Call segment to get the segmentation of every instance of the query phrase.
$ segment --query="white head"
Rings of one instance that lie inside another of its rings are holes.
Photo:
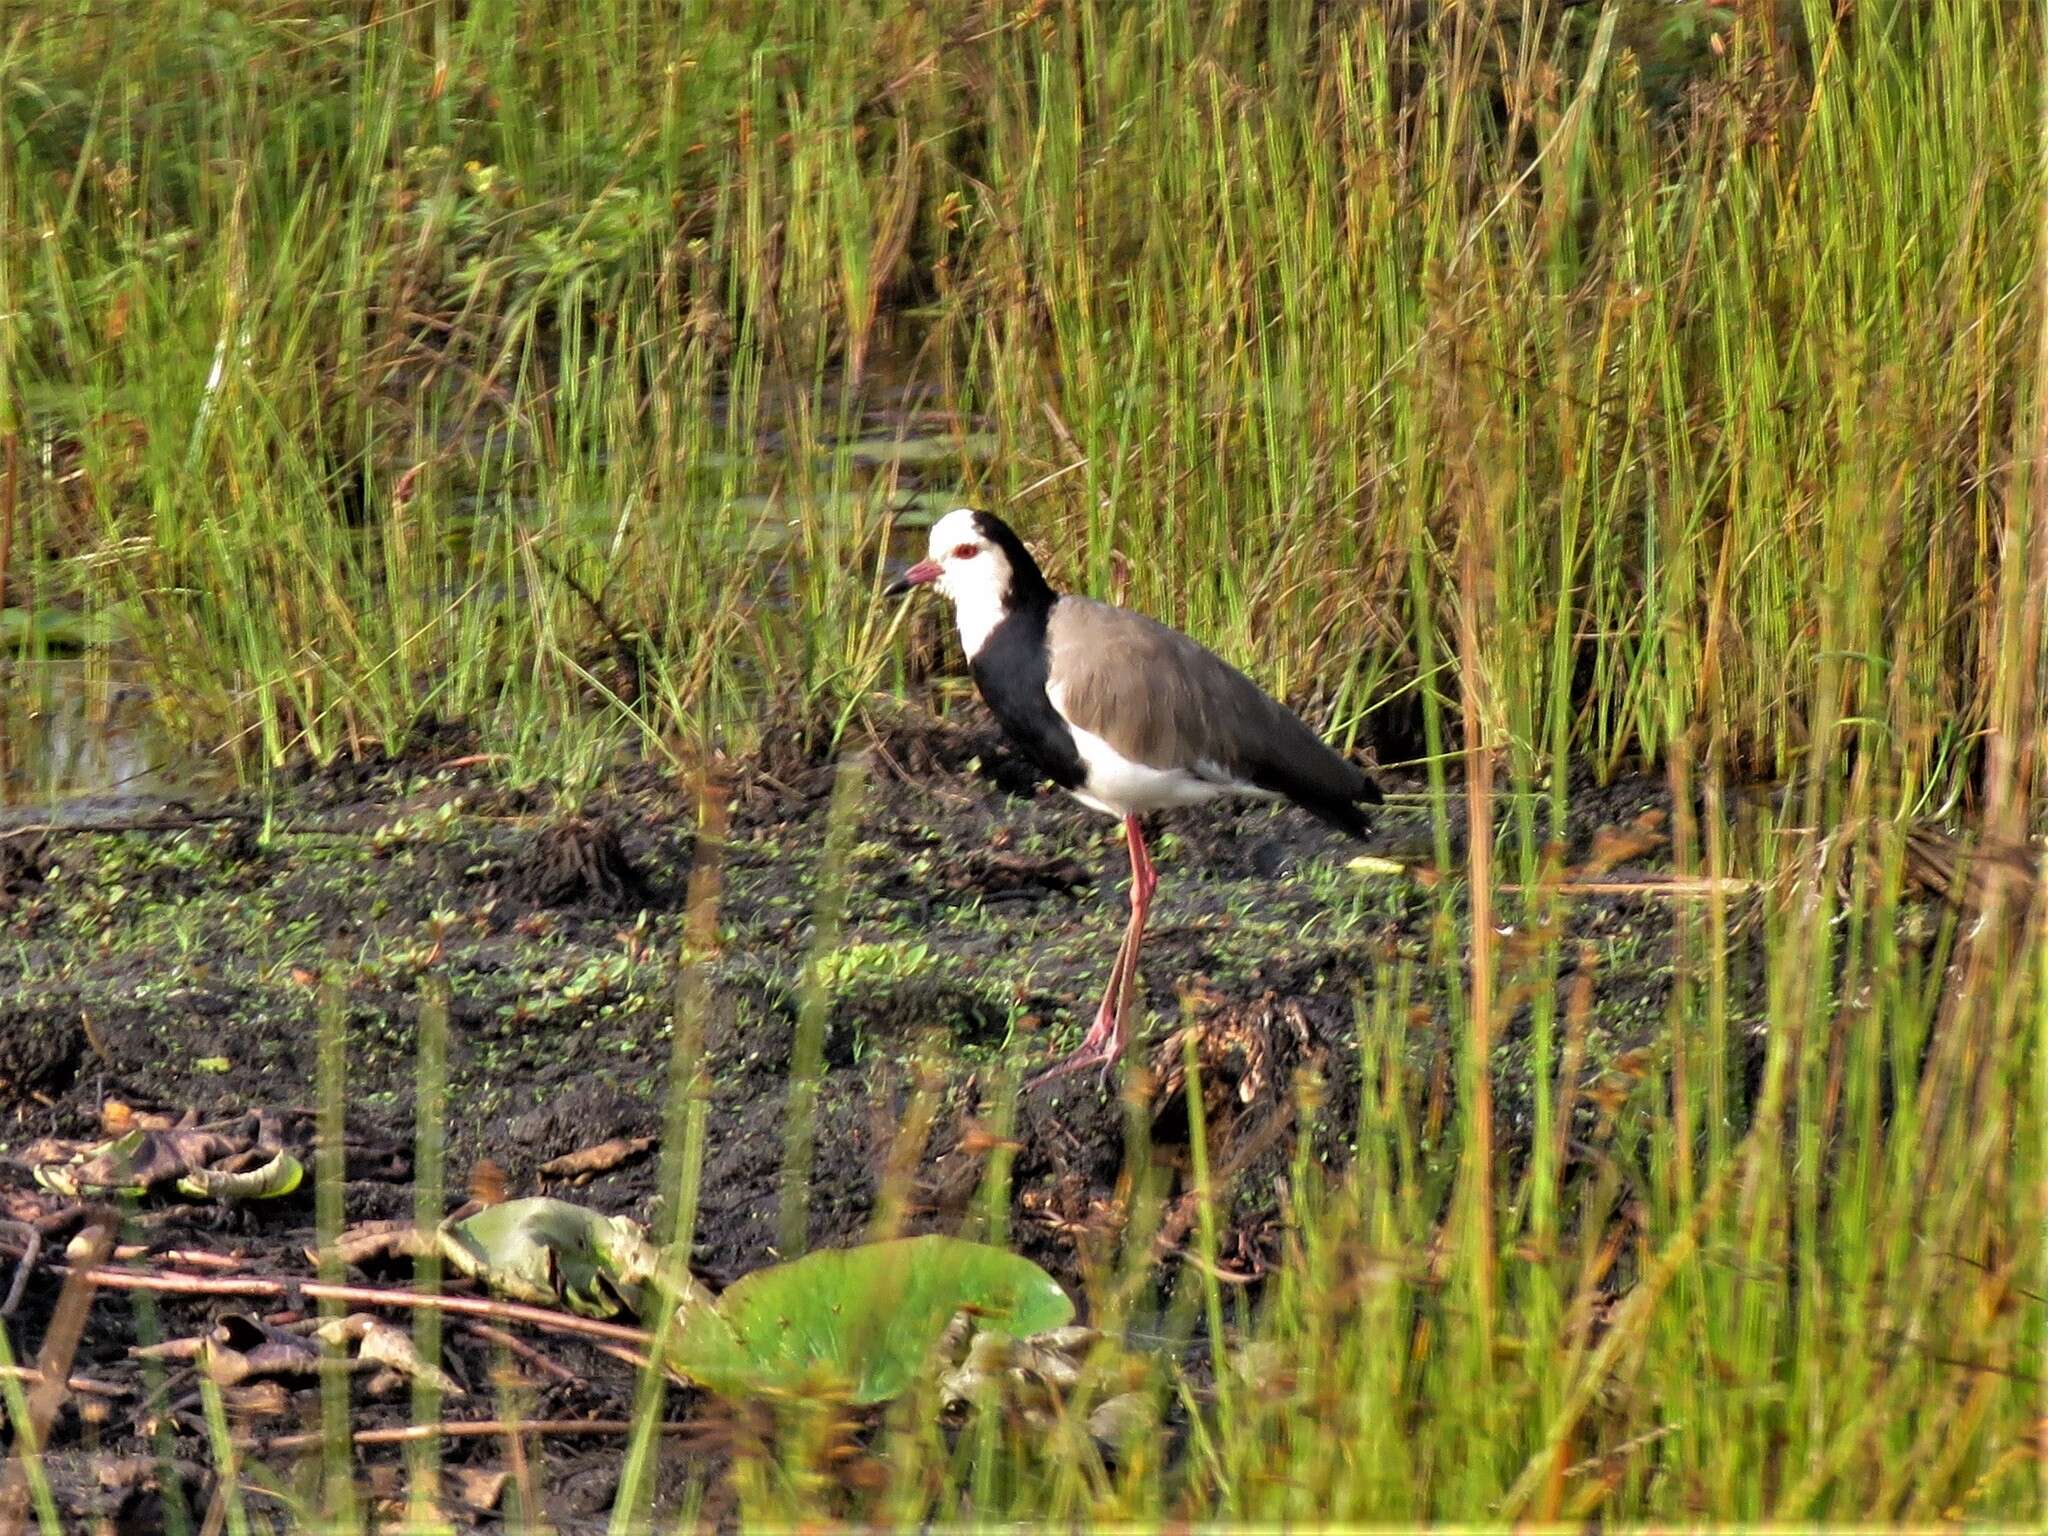
[[[941,518],[931,529],[927,559],[910,568],[888,590],[899,595],[922,585],[933,585],[953,603],[964,649],[970,657],[976,655],[992,629],[1019,603],[1051,602],[1051,594],[1039,569],[1013,531],[994,515],[960,507]]]

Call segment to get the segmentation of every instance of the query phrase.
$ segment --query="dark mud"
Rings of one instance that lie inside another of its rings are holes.
[[[461,732],[430,734],[402,759],[342,764],[181,827],[175,814],[130,831],[7,832],[0,846],[0,1216],[45,1224],[61,1247],[65,1202],[36,1191],[17,1155],[38,1136],[95,1136],[110,1105],[216,1118],[313,1106],[321,1009],[338,1010],[345,1030],[349,1222],[411,1215],[417,1039],[423,990],[437,978],[449,986],[449,1203],[469,1190],[559,1194],[645,1220],[657,1213],[659,1158],[645,1154],[569,1188],[540,1172],[550,1160],[613,1137],[656,1136],[664,1122],[691,874],[700,857],[697,791],[648,766],[625,768],[578,806],[500,784]],[[874,736],[847,865],[845,934],[822,971],[827,1003],[808,1240],[833,1245],[863,1236],[921,1071],[940,1099],[910,1190],[912,1228],[958,1230],[985,1206],[994,1124],[1019,1076],[1072,1047],[1093,1011],[1122,927],[1126,864],[1113,825],[1033,782],[977,710],[965,725],[904,716]],[[1396,795],[1363,850],[1294,811],[1227,806],[1167,819],[1154,839],[1163,879],[1143,967],[1135,1092],[1174,1206],[1188,1127],[1181,1029],[1193,1031],[1218,1166],[1233,1178],[1221,1250],[1235,1274],[1252,1281],[1278,1256],[1274,1182],[1305,1135],[1321,1162],[1340,1164],[1355,1122],[1361,1015],[1396,968],[1464,943],[1457,901],[1419,881],[1344,867],[1360,851],[1424,861],[1432,842],[1426,805]],[[812,737],[789,732],[732,774],[704,1037],[712,1092],[695,1264],[714,1288],[774,1259],[792,1053],[835,768]],[[1010,1239],[1084,1298],[1123,1218],[1127,1111],[1093,1073],[1026,1091],[1014,1107]],[[95,1478],[98,1461],[142,1454],[139,1368],[127,1352],[149,1330],[185,1335],[246,1304],[160,1300],[150,1322],[129,1297],[100,1295],[72,1370],[125,1390],[89,1423],[66,1407],[51,1462],[69,1508],[151,1528],[161,1501],[146,1485]],[[1565,903],[1559,937],[1591,980],[1582,1072],[1657,1046],[1671,983],[1671,902],[1623,893]],[[153,1200],[129,1221],[129,1241],[240,1253],[255,1270],[303,1274],[314,1222],[311,1181],[292,1198],[224,1207]],[[574,1382],[529,1368],[524,1411],[538,1418],[623,1416],[632,1373],[572,1341],[541,1341]],[[1419,978],[1402,1055],[1419,1117],[1455,1074],[1445,1003]],[[1562,835],[1566,859],[1583,859],[1601,831],[1670,809],[1662,786],[1642,781],[1579,794]],[[617,1452],[567,1439],[550,1449],[549,1485],[578,1490],[557,1522],[602,1521]],[[1525,1002],[1496,1049],[1497,1106],[1510,1156],[1529,1112]],[[47,1329],[61,1281],[45,1266],[32,1275],[9,1330],[23,1349]],[[481,1388],[501,1359],[499,1345],[452,1326],[449,1368]],[[189,1401],[162,1421],[194,1467],[209,1461]],[[299,1429],[315,1398],[308,1386],[256,1435]],[[404,1396],[362,1408],[364,1425],[404,1422]],[[1313,1114],[1294,1108],[1304,1070],[1325,1084]],[[1663,859],[1651,835],[1617,878]],[[487,1442],[461,1442],[449,1460],[499,1455]],[[697,1462],[679,1453],[664,1474],[671,1489]],[[1500,913],[1511,952],[1525,913]]]

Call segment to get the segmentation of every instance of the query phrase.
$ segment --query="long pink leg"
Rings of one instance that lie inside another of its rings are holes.
[[[1157,882],[1157,876],[1137,818],[1132,816],[1125,818],[1125,829],[1133,867],[1132,912],[1127,934],[1127,948],[1121,976],[1112,979],[1117,990],[1111,1033],[1102,1053],[1105,1070],[1119,1058],[1126,1046],[1125,1026],[1135,991],[1139,952]]]
[[[1040,1074],[1036,1081],[1042,1082],[1099,1064],[1106,1069],[1119,1058],[1125,1046],[1124,1025],[1135,988],[1138,954],[1157,878],[1137,817],[1128,815],[1123,821],[1132,866],[1131,915],[1095,1020],[1075,1053]]]

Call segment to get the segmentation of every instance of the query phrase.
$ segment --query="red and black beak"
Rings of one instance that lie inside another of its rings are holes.
[[[936,561],[926,559],[910,567],[884,589],[884,596],[899,597],[906,595],[918,587],[935,582],[941,574],[941,568]]]

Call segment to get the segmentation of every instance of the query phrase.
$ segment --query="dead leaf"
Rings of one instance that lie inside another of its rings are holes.
[[[1636,1048],[1624,1052],[1616,1057],[1611,1064],[1611,1070],[1630,1079],[1643,1077],[1648,1071],[1651,1064],[1650,1054],[1646,1049]]]
[[[261,1377],[308,1377],[317,1373],[322,1355],[314,1341],[268,1324],[248,1313],[226,1313],[209,1335],[204,1336],[194,1357],[198,1367],[223,1388]]]
[[[1588,859],[1570,873],[1577,880],[1597,879],[1622,864],[1635,861],[1662,847],[1668,839],[1662,828],[1667,816],[1661,809],[1642,812],[1625,827],[1606,826],[1596,830]]]
[[[285,1416],[291,1409],[291,1395],[277,1380],[258,1380],[246,1382],[224,1393],[225,1406],[238,1417],[249,1419]]]
[[[969,1157],[982,1156],[998,1150],[1014,1151],[1021,1150],[1023,1144],[1019,1140],[1000,1136],[984,1123],[972,1117],[963,1117],[963,1126],[955,1149]]]
[[[453,1268],[509,1298],[541,1305],[563,1304],[586,1316],[609,1317],[625,1308],[639,1312],[641,1287],[659,1277],[681,1303],[710,1303],[710,1295],[688,1275],[670,1276],[662,1253],[648,1241],[644,1227],[624,1216],[607,1216],[566,1201],[545,1197],[532,1197],[491,1206],[441,1228],[441,1250]]]
[[[335,1254],[344,1265],[364,1268],[374,1261],[421,1257],[438,1249],[432,1234],[423,1234],[412,1221],[387,1220],[362,1223],[339,1234],[335,1243]],[[317,1265],[322,1257],[316,1248],[303,1249],[309,1261]]]
[[[639,1156],[655,1145],[657,1137],[649,1136],[618,1137],[568,1153],[542,1164],[538,1171],[542,1176],[550,1178],[585,1178],[614,1169]]]
[[[955,1318],[934,1348],[939,1360],[959,1362],[939,1376],[941,1402],[952,1409],[968,1405],[991,1406],[998,1402],[1022,1411],[1028,1421],[1049,1415],[1082,1381],[1085,1362],[1103,1338],[1097,1330],[1081,1325],[1068,1325],[1015,1339],[995,1330],[968,1332],[965,1315]]]
[[[26,1144],[17,1155],[20,1162],[33,1168],[38,1165],[63,1161],[74,1155],[81,1144],[55,1137],[40,1137]]]
[[[152,1188],[205,1168],[216,1160],[242,1150],[247,1144],[210,1130],[196,1129],[154,1131],[138,1127],[111,1141],[94,1146],[74,1144],[68,1159],[37,1164],[32,1171],[37,1182],[51,1191],[71,1198],[104,1193],[143,1194]]]
[[[101,1455],[91,1458],[94,1478],[101,1489],[109,1491],[132,1489],[150,1490],[156,1486],[156,1458],[152,1456],[118,1456]]]
[[[456,1467],[447,1470],[446,1474],[457,1499],[469,1508],[485,1511],[496,1509],[510,1476],[505,1470],[470,1467]]]
[[[1142,1431],[1149,1432],[1156,1426],[1156,1416],[1148,1396],[1140,1392],[1130,1392],[1111,1397],[1098,1404],[1088,1417],[1087,1426],[1092,1437],[1105,1444],[1113,1446],[1123,1443]]]
[[[472,1167],[469,1184],[470,1195],[479,1203],[487,1206],[501,1203],[506,1199],[508,1191],[508,1179],[502,1167],[490,1158],[481,1158]]]
[[[1630,1096],[1630,1082],[1627,1078],[1611,1074],[1603,1077],[1586,1091],[1586,1097],[1604,1112],[1611,1115],[1617,1112],[1627,1103]]]
[[[321,1324],[317,1336],[338,1347],[353,1343],[358,1360],[380,1366],[408,1380],[428,1381],[447,1398],[460,1398],[466,1395],[461,1386],[440,1366],[421,1358],[409,1333],[369,1313],[356,1313]]]

